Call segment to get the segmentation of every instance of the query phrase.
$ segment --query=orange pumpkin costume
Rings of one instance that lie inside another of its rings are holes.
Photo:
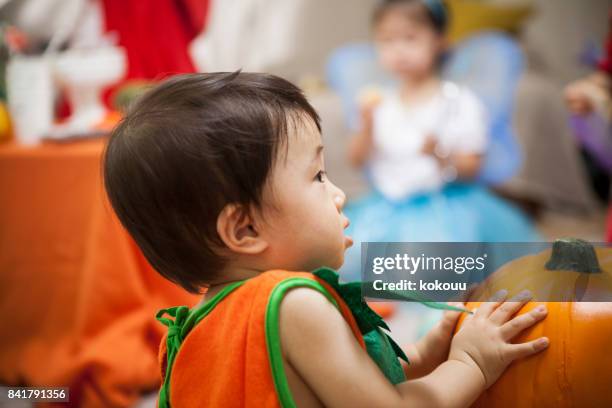
[[[158,313],[158,320],[170,327],[160,346],[160,362],[164,383],[160,392],[159,407],[188,407],[295,407],[285,375],[280,343],[278,316],[281,301],[287,291],[296,287],[307,287],[322,293],[336,306],[350,327],[359,343],[367,351],[391,382],[396,383],[406,380],[398,358],[407,359],[401,350],[379,327],[387,328],[385,324],[361,299],[359,286],[338,283],[338,275],[332,269],[322,268],[313,273],[281,271],[277,270],[265,272],[254,278],[229,285],[198,309],[190,310],[184,306],[163,310]],[[174,320],[162,317],[167,312]]]

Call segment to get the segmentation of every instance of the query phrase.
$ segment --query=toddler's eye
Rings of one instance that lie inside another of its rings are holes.
[[[324,182],[326,174],[327,173],[323,170],[321,170],[317,173],[316,178],[319,182]]]

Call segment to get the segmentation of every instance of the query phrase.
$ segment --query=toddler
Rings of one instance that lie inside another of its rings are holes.
[[[456,335],[452,336],[459,312],[449,310],[437,326],[416,344],[400,349],[381,328],[386,326],[355,293],[353,285],[340,283],[334,270],[342,265],[346,248],[353,242],[343,233],[349,222],[343,213],[345,194],[326,177],[319,117],[296,86],[272,75],[234,72],[175,76],[144,95],[114,130],[104,154],[104,183],[114,210],[153,267],[166,278],[194,293],[203,293],[202,301],[191,310],[182,305],[161,311],[157,318],[169,328],[159,350],[163,383],[159,397],[159,407],[403,407],[467,407],[498,378],[512,361],[537,353],[548,345],[546,338],[518,345],[510,342],[520,332],[544,318],[547,310],[540,308],[518,317],[511,317],[528,299],[505,300],[502,294],[470,315]],[[410,360],[401,366],[399,358]]]

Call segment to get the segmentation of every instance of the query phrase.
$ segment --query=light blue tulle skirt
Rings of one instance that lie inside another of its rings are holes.
[[[439,191],[414,196],[398,202],[391,201],[375,191],[366,196],[348,203],[343,210],[351,223],[346,232],[354,239],[354,245],[346,251],[344,264],[340,271],[345,280],[360,280],[361,242],[529,242],[541,240],[532,223],[519,209],[488,191],[486,187],[475,184],[455,184],[448,185]]]

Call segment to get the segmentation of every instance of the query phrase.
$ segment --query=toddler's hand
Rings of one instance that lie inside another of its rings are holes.
[[[420,361],[423,366],[420,370],[428,374],[440,364],[447,360],[450,346],[457,320],[461,312],[456,311],[446,310],[439,322],[422,338],[415,344],[416,349],[420,357]],[[461,302],[449,302],[449,305],[465,309],[465,304]]]
[[[529,356],[544,350],[548,346],[549,340],[545,337],[524,343],[514,344],[509,342],[521,332],[545,318],[547,311],[543,304],[524,314],[510,319],[530,298],[529,293],[523,293],[510,301],[505,301],[506,293],[501,291],[495,296],[495,300],[482,303],[475,313],[466,318],[461,328],[453,338],[449,355],[449,360],[457,360],[473,366],[481,371],[487,388],[495,382],[512,361]]]

